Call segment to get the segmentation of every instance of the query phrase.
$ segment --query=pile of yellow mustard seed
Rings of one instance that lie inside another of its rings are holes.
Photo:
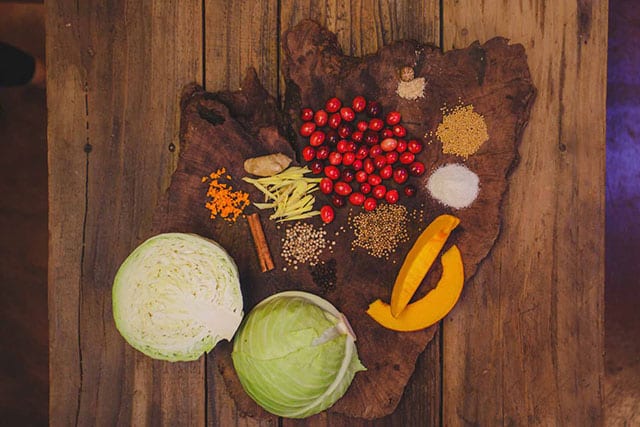
[[[453,154],[465,158],[477,152],[484,142],[486,142],[489,138],[485,121],[483,116],[474,111],[473,105],[459,105],[451,109],[445,107],[441,110],[443,113],[443,120],[438,126],[436,132],[436,136],[442,143],[442,151],[446,154]]]

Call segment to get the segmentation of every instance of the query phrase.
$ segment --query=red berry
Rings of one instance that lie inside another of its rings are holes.
[[[302,151],[302,155],[304,160],[308,162],[312,161],[316,156],[316,151],[313,147],[309,146],[306,146]]]
[[[391,151],[393,152],[387,152],[385,155],[385,157],[388,165],[389,163],[390,165],[395,163],[398,161],[399,155],[396,151]]]
[[[372,160],[373,159],[368,158],[366,159],[364,159],[363,168],[364,172],[365,172],[368,174],[370,174],[374,172],[375,170],[375,166]]]
[[[411,164],[415,159],[415,155],[412,153],[407,151],[400,154],[399,159],[400,163],[405,164]]]
[[[367,180],[368,175],[365,171],[361,170],[360,170],[355,173],[355,180],[360,183],[366,182]]]
[[[388,113],[386,117],[386,123],[391,126],[398,124],[401,120],[401,113],[396,111],[391,111],[393,112]]]
[[[345,204],[345,198],[342,196],[335,194],[333,194],[331,198],[332,203],[334,206],[339,208],[344,206]]]
[[[397,190],[395,189],[390,189],[385,195],[385,200],[390,204],[396,204],[399,198],[399,194]]]
[[[328,123],[329,127],[336,129],[337,129],[340,124],[342,121],[342,119],[339,113],[333,113],[329,118]]]
[[[394,135],[398,137],[402,137],[406,136],[406,130],[404,127],[404,126],[398,124],[392,127],[393,135]]]
[[[402,184],[407,181],[409,174],[406,168],[404,167],[397,167],[393,172],[393,179],[396,183],[401,184]]]
[[[362,169],[363,167],[363,161],[360,159],[355,158],[357,159],[353,161],[352,165],[354,170],[358,171]],[[344,160],[343,158],[343,162],[344,164]]]
[[[352,103],[352,107],[355,112],[361,112],[365,109],[366,105],[366,99],[362,96],[357,96],[353,99]]]
[[[396,150],[398,153],[402,153],[406,151],[407,149],[407,143],[405,140],[401,139],[398,140],[398,145],[396,149]]]
[[[348,152],[348,141],[344,139],[341,139],[337,144],[336,148],[339,153],[345,153],[347,150]]]
[[[332,97],[326,102],[325,107],[326,111],[333,113],[337,112],[341,107],[342,104],[339,98],[335,97]]]
[[[347,183],[341,181],[334,183],[334,191],[339,195],[344,196],[348,196],[352,191],[352,187]]]
[[[370,185],[375,186],[379,185],[382,181],[382,178],[378,175],[374,174],[370,174],[367,179],[367,181]]]
[[[333,208],[329,205],[324,205],[320,210],[320,216],[323,222],[328,224],[332,222],[335,218],[335,214]]]
[[[314,147],[322,145],[324,141],[326,136],[324,132],[319,130],[316,130],[310,135],[309,144]]]
[[[408,143],[407,147],[410,152],[416,154],[422,151],[423,147],[423,144],[419,141],[415,139],[411,139]]]
[[[382,199],[385,195],[387,191],[386,187],[383,185],[377,185],[373,188],[372,193],[373,197],[377,199]]]
[[[310,108],[302,108],[300,114],[300,116],[301,120],[305,121],[309,121],[313,119],[314,113],[312,109]]]
[[[332,165],[336,166],[341,164],[342,162],[342,154],[334,151],[330,153],[328,158],[330,165]]]
[[[329,178],[325,177],[321,179],[319,183],[319,187],[320,191],[324,194],[331,194],[333,190],[334,185],[332,180]]]
[[[356,128],[360,131],[363,132],[367,130],[368,128],[368,122],[363,120],[361,120],[356,124]]]
[[[306,122],[301,125],[299,132],[301,136],[306,137],[310,136],[315,130],[317,125],[313,122]]]
[[[310,163],[310,169],[313,174],[320,174],[323,170],[323,162],[320,160],[315,160]]]
[[[367,104],[366,109],[366,114],[370,117],[377,117],[381,115],[382,113],[382,109],[380,105],[377,101],[371,101]]]
[[[343,154],[342,163],[343,165],[348,166],[353,165],[356,159],[355,154],[356,153],[351,152],[347,152]]]
[[[326,129],[326,139],[328,144],[332,146],[335,146],[339,140],[340,139],[338,134],[336,130],[332,129],[328,129],[327,131]]]
[[[343,170],[341,176],[343,181],[347,183],[353,182],[355,175],[354,171],[348,168]]]
[[[380,144],[381,147],[383,151],[389,152],[393,151],[397,148],[398,142],[396,139],[392,138],[385,138]]]
[[[408,197],[413,197],[416,193],[416,187],[412,185],[406,185],[403,190],[404,194]]]
[[[316,150],[316,158],[319,159],[323,160],[328,158],[330,152],[329,147],[325,145],[320,145]]]
[[[380,169],[379,174],[382,179],[389,179],[391,178],[393,174],[393,170],[391,165],[387,165]]]
[[[315,112],[314,117],[314,121],[317,126],[321,127],[326,125],[328,121],[328,113],[323,110],[319,110]]]
[[[383,139],[388,138],[390,138],[394,136],[392,129],[386,128],[381,131],[381,136]]]
[[[425,171],[425,166],[422,162],[418,161],[414,162],[409,165],[409,171],[411,175],[416,176],[421,176]]]
[[[348,138],[352,135],[353,131],[353,127],[348,123],[344,122],[339,125],[338,130],[338,134],[342,139]]]
[[[384,125],[384,121],[378,118],[373,118],[369,121],[368,128],[374,131],[380,131],[383,129]]]
[[[357,160],[358,159],[363,159],[367,157],[369,153],[369,148],[363,145],[364,146],[360,146],[355,152]]]
[[[351,204],[355,206],[359,206],[363,204],[365,197],[362,193],[358,192],[355,192],[350,195],[348,199]]]
[[[359,143],[363,141],[364,135],[362,131],[356,130],[358,131],[354,131],[351,135],[351,139],[356,142]]]
[[[363,183],[361,183],[359,188],[361,193],[365,194],[365,195],[370,193],[372,189],[371,185],[369,183],[365,182]]]
[[[383,150],[382,150],[381,146],[376,144],[377,145],[372,146],[369,151],[369,157],[374,158],[383,154]]]
[[[340,171],[339,170],[336,166],[332,165],[329,165],[324,168],[324,175],[332,180],[336,180],[339,179],[340,175]]]
[[[382,169],[386,164],[386,160],[385,156],[381,155],[378,155],[373,159],[375,167],[378,169]]]
[[[340,110],[340,114],[343,120],[350,122],[354,120],[355,118],[355,114],[354,110],[350,107],[342,107]]]
[[[373,131],[369,128],[364,134],[364,142],[369,145],[373,145],[377,144],[379,140],[379,136],[377,132]]]
[[[366,198],[363,204],[364,209],[368,211],[374,211],[377,206],[377,200],[371,197],[367,197],[369,198]]]
[[[355,142],[353,141],[348,141],[348,144],[347,151],[351,152],[355,152],[356,148],[357,147]]]

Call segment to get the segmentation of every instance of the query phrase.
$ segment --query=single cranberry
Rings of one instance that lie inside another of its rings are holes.
[[[390,138],[394,136],[392,129],[386,128],[381,131],[381,136],[383,139],[388,138]]]
[[[368,128],[370,129],[377,132],[382,130],[384,126],[384,121],[378,118],[373,118],[369,121]]]
[[[351,135],[351,139],[356,142],[359,143],[363,141],[364,135],[362,131],[355,130]]]
[[[407,143],[405,140],[401,139],[398,140],[398,145],[396,149],[396,150],[398,153],[402,153],[406,151],[407,149]]]
[[[367,180],[368,175],[364,170],[360,170],[355,173],[355,180],[360,183],[366,182]]]
[[[355,206],[359,206],[363,204],[365,197],[362,193],[358,192],[353,192],[349,197],[348,199],[351,204]]]
[[[327,129],[325,133],[326,133],[326,139],[327,143],[331,146],[335,146],[339,140],[340,139],[338,134],[336,130],[332,129]]]
[[[336,166],[341,164],[342,162],[342,154],[338,152],[335,151],[330,153],[328,158],[330,165],[332,165]]]
[[[399,155],[396,151],[391,151],[393,152],[387,152],[385,155],[385,157],[388,165],[389,163],[390,165],[395,163],[398,161]]]
[[[336,148],[339,153],[345,153],[347,150],[348,152],[348,141],[344,139],[342,139],[337,143]]]
[[[333,194],[331,198],[331,201],[334,206],[339,208],[344,206],[345,204],[345,198],[342,196],[335,194]]]
[[[387,165],[385,166],[379,170],[379,174],[382,179],[389,179],[391,178],[393,174],[393,170],[391,165]]]
[[[399,167],[394,170],[393,175],[393,179],[396,183],[401,184],[402,184],[407,181],[409,174],[406,168],[404,167]]]
[[[326,111],[331,113],[335,113],[336,112],[340,109],[342,104],[339,98],[335,97],[333,97],[326,101],[325,107]]]
[[[365,108],[367,103],[366,104],[366,99],[362,96],[355,96],[352,102],[352,107],[355,112],[360,112],[364,111]]]
[[[320,110],[316,111],[314,115],[314,122],[315,122],[317,126],[321,127],[326,125],[328,121],[328,113],[324,110]]]
[[[408,143],[407,147],[409,151],[415,154],[416,154],[422,151],[423,147],[423,143],[415,139],[411,139]]]
[[[365,194],[369,194],[371,192],[372,188],[370,184],[366,182],[362,183],[361,183],[359,188],[361,193]]]
[[[309,144],[314,147],[322,145],[325,139],[326,135],[323,131],[317,130],[310,135]]]
[[[324,194],[331,194],[333,190],[334,185],[332,180],[327,177],[325,177],[321,179],[319,183],[319,187],[320,191]]]
[[[391,111],[393,112],[389,112],[386,116],[386,123],[391,126],[398,124],[401,120],[401,113],[397,111]]]
[[[370,174],[367,179],[367,181],[370,185],[375,186],[381,184],[382,180],[382,179],[379,175],[375,174]]]
[[[320,145],[316,150],[316,158],[323,160],[328,158],[330,151],[329,147],[325,145]]]
[[[342,172],[341,176],[343,181],[347,183],[349,183],[353,181],[355,176],[355,172],[351,169],[347,168],[345,168]]]
[[[332,180],[336,180],[340,178],[340,171],[336,166],[332,165],[327,165],[329,166],[324,167],[324,175]]]
[[[370,117],[377,117],[381,115],[382,113],[382,108],[378,102],[376,101],[371,101],[367,104],[366,109],[366,114]]]
[[[315,160],[310,163],[310,169],[313,174],[320,174],[323,170],[323,166],[324,168],[323,162],[320,160]]]
[[[368,158],[366,159],[364,159],[363,168],[364,172],[365,172],[368,174],[370,174],[374,172],[375,170],[375,166],[372,160],[373,159]]]
[[[350,107],[342,107],[340,110],[340,114],[343,120],[349,122],[353,121],[355,118],[355,114],[354,110]]]
[[[399,198],[399,194],[397,190],[395,189],[390,189],[385,195],[385,200],[390,204],[396,204]]]
[[[313,122],[306,122],[301,125],[299,132],[301,136],[306,137],[310,136],[315,130],[317,125]]]
[[[364,134],[364,142],[369,145],[374,145],[378,143],[379,141],[379,135],[377,132],[373,131],[369,128]]]
[[[320,210],[320,216],[323,222],[328,224],[332,222],[335,218],[335,214],[333,208],[329,205],[324,205]]]
[[[373,159],[375,167],[378,169],[381,169],[386,166],[386,160],[385,156],[381,155],[378,155]]]
[[[304,161],[308,162],[312,161],[316,156],[316,149],[311,146],[307,146],[302,150],[302,154]]]
[[[407,164],[411,164],[415,159],[415,154],[407,151],[399,155],[399,159],[400,163],[407,165]]]
[[[397,124],[398,125],[394,125],[392,129],[394,135],[398,137],[402,137],[406,136],[406,130],[404,127],[404,126]]]
[[[348,196],[352,191],[352,187],[347,183],[341,181],[334,183],[334,191],[339,195],[344,196]]]
[[[373,197],[377,199],[382,199],[385,195],[387,191],[386,187],[383,185],[377,185],[373,188],[372,193]]]
[[[382,150],[381,146],[376,144],[371,147],[369,151],[369,157],[374,158],[383,154],[383,150]]]
[[[404,194],[408,197],[412,197],[415,195],[417,190],[416,187],[410,184],[406,186],[405,186],[403,190]]]
[[[384,138],[380,144],[380,145],[383,151],[388,152],[394,151],[397,148],[398,142],[396,139],[392,138]]]
[[[333,113],[329,118],[328,123],[329,127],[334,128],[332,129],[337,129],[342,121],[342,119],[339,113]]]
[[[423,163],[419,161],[415,161],[409,165],[409,171],[411,175],[416,176],[421,176],[425,171],[425,166]]]
[[[366,198],[363,204],[364,209],[368,211],[374,211],[377,206],[377,200],[371,197],[367,197],[369,198]]]
[[[354,170],[358,171],[362,169],[363,167],[363,161],[360,159],[355,158],[357,159],[353,161],[352,165]],[[344,164],[344,160],[343,158],[343,162]]]
[[[363,159],[367,157],[369,153],[369,148],[366,146],[362,145],[355,151],[357,160],[358,159]]]
[[[300,112],[300,116],[301,120],[305,121],[309,121],[313,119],[314,115],[314,111],[310,108],[302,108]]]
[[[368,122],[364,120],[360,120],[362,121],[357,122],[356,126],[357,130],[361,131],[362,132],[366,131],[368,128]]]
[[[348,141],[347,147],[347,151],[350,152],[355,152],[357,147],[356,142],[352,141]]]
[[[348,166],[352,165],[356,159],[355,154],[356,153],[351,152],[347,152],[343,154],[342,163],[343,165]]]
[[[353,128],[351,124],[344,122],[339,125],[338,130],[338,135],[342,138],[348,138],[352,135],[353,131]]]

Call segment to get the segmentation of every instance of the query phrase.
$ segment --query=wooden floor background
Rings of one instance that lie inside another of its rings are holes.
[[[46,113],[43,92],[30,88],[0,89],[0,174],[0,254],[0,409],[1,425],[45,425],[47,418],[47,325],[46,302],[47,187],[45,131]],[[640,412],[640,363],[636,337],[640,334],[640,319],[634,305],[629,301],[637,301],[635,288],[639,271],[635,259],[627,254],[640,253],[640,233],[635,220],[640,212],[640,189],[628,183],[634,169],[628,163],[625,170],[630,174],[612,174],[615,181],[608,181],[607,300],[606,344],[607,348],[607,425],[637,425]],[[629,81],[625,76],[634,75],[640,66],[640,51],[635,43],[629,43],[630,36],[640,41],[640,17],[632,0],[610,2],[612,20],[609,45],[619,48],[610,58],[610,75],[609,120],[615,120],[620,132],[610,132],[608,139],[608,158],[629,158],[640,154],[629,147],[628,135],[640,135],[639,114],[640,82]],[[0,4],[0,40],[13,42],[37,53],[42,53],[44,46],[43,6]],[[224,56],[225,46],[229,46],[228,34],[250,34],[249,29],[230,28],[214,44],[216,52]],[[341,38],[355,53],[365,53],[371,48],[365,40],[353,44],[347,31],[343,30]],[[210,89],[235,85],[235,80],[215,81],[219,74],[209,72],[205,78]],[[435,27],[419,37],[439,37],[440,29]],[[209,70],[227,66],[223,60],[205,67]],[[267,83],[278,92],[282,87],[280,82],[273,80]],[[277,54],[274,47],[259,50],[268,54]],[[208,10],[209,14],[225,14],[225,10]],[[245,62],[249,63],[254,52],[248,52]],[[335,16],[320,16],[330,22]],[[266,27],[259,31],[273,31],[277,29]]]

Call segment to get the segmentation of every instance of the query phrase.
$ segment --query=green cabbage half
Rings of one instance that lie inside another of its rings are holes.
[[[357,372],[365,369],[358,358],[354,335],[345,317],[327,301],[315,295],[303,292],[290,291],[274,295],[262,301],[248,315],[234,339],[232,357],[235,369],[245,390],[258,404],[271,413],[288,418],[304,418],[325,410],[343,396]]]
[[[188,361],[197,359],[205,352],[209,352],[220,339],[231,340],[243,317],[242,307],[243,303],[237,268],[233,260],[222,247],[215,242],[196,235],[177,233],[168,233],[155,236],[144,242],[131,253],[118,270],[112,290],[113,313],[116,327],[130,345],[152,358],[170,361]]]

